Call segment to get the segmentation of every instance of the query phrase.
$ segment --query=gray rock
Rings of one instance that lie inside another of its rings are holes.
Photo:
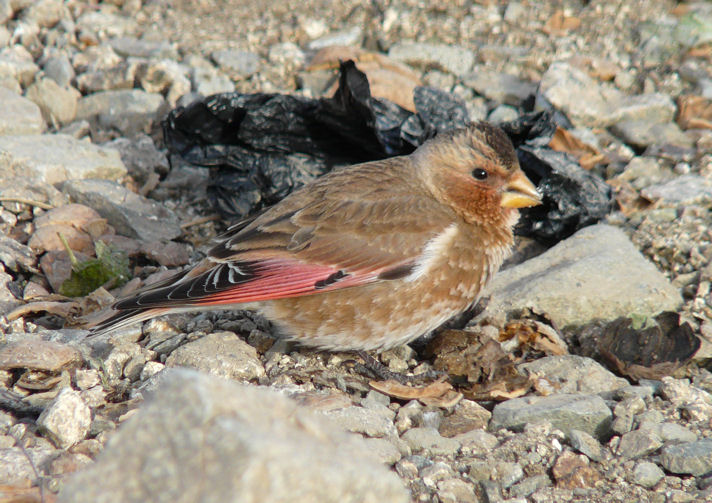
[[[39,0],[31,4],[28,8],[23,11],[23,20],[36,22],[40,27],[49,28],[54,27],[60,20],[72,18],[69,11],[62,0]]]
[[[4,267],[0,267],[0,314],[4,315],[24,302],[19,299],[9,290],[9,283],[13,281],[13,277],[3,271]]]
[[[46,128],[46,124],[39,107],[31,100],[21,96],[11,90],[4,87],[0,87],[0,103],[2,103],[2,107],[0,107],[0,136],[9,135],[19,135],[38,134],[43,132]]]
[[[601,444],[592,436],[586,432],[574,429],[570,431],[568,436],[569,442],[574,449],[585,455],[590,459],[597,462],[602,462],[606,456],[605,450]]]
[[[510,495],[514,497],[525,497],[530,495],[538,490],[552,485],[551,479],[545,474],[531,476],[525,479],[510,488]]]
[[[93,208],[114,227],[119,234],[129,237],[147,241],[163,240],[167,241],[177,237],[182,234],[178,219],[172,211],[157,203],[131,191],[116,183],[105,180],[70,180],[62,184],[62,191],[68,194],[73,201]]]
[[[524,472],[522,468],[518,463],[512,462],[498,462],[493,465],[492,476],[493,480],[499,482],[502,488],[507,489],[524,478]]]
[[[4,234],[0,234],[0,262],[13,271],[18,272],[21,268],[25,270],[29,270],[35,266],[37,260],[33,251],[27,246]]]
[[[154,141],[150,136],[144,134],[140,134],[130,139],[126,138],[118,138],[103,145],[118,151],[124,164],[127,169],[129,174],[141,183],[145,183],[151,173],[167,174],[169,170],[169,166],[166,156],[156,148]]]
[[[129,90],[133,88],[138,65],[121,60],[116,65],[108,67],[103,67],[96,69],[90,69],[76,77],[76,83],[79,90],[86,94],[92,94],[100,91],[119,90]]]
[[[612,415],[610,410],[599,396],[593,395],[567,394],[560,394],[547,396],[534,396],[513,399],[500,403],[495,406],[489,428],[494,431],[504,428],[515,430],[522,430],[527,423],[550,422],[552,426],[561,430],[567,434],[576,429],[586,432],[598,438],[603,438],[609,431]]]
[[[218,93],[227,92],[231,92],[235,90],[235,86],[231,79],[215,68],[211,67],[194,67],[191,71],[191,81],[195,92],[201,95],[206,96]]]
[[[389,57],[416,67],[422,67],[427,68],[436,67],[458,76],[470,73],[475,60],[475,54],[473,50],[460,46],[440,44],[433,44],[414,42],[398,42],[389,49]]]
[[[408,501],[408,495],[396,475],[363,454],[367,448],[361,439],[338,430],[322,418],[272,390],[241,385],[193,371],[171,370],[161,386],[135,415],[121,425],[93,465],[73,475],[64,485],[57,501],[82,503],[151,501],[177,503],[194,501],[211,502],[238,502],[261,501],[279,502]]]
[[[76,89],[69,87],[61,87],[53,80],[48,78],[44,78],[33,83],[26,91],[26,97],[38,105],[45,121],[58,127],[73,121],[76,115],[78,98],[80,97],[80,93]]]
[[[656,485],[664,476],[664,472],[654,463],[644,461],[637,464],[634,469],[632,474],[631,481],[644,487],[650,488]]]
[[[76,118],[95,122],[101,127],[107,129],[116,129],[125,135],[130,136],[150,126],[150,122],[155,119],[159,108],[165,103],[161,94],[147,93],[141,90],[131,89],[129,90],[115,90],[98,92],[79,99]]]
[[[65,88],[70,86],[72,81],[75,77],[75,73],[67,55],[63,53],[58,53],[48,58],[43,67],[43,71],[47,77],[53,80],[61,87]]]
[[[360,45],[363,35],[363,29],[359,26],[354,26],[352,28],[328,34],[309,42],[308,47],[311,50],[317,51],[323,48],[336,45],[349,46]]]
[[[397,432],[392,420],[392,411],[385,406],[381,409],[352,406],[333,410],[329,410],[321,412],[323,414],[342,429],[356,433],[360,433],[370,437],[397,437]]]
[[[139,39],[132,37],[124,36],[111,39],[108,42],[112,49],[119,55],[125,58],[131,57],[148,59],[169,58],[174,59],[178,57],[176,44],[165,41]]]
[[[657,158],[645,156],[633,158],[624,169],[624,171],[616,178],[625,181],[630,182],[634,188],[640,190],[654,184],[667,181],[675,177],[674,172],[670,169],[662,165]]]
[[[76,139],[66,135],[58,134],[54,135],[38,135],[0,136],[0,176],[9,178],[14,176],[33,179],[37,183],[54,184],[72,179],[89,178],[117,179],[126,175],[126,169],[121,160],[118,152]]]
[[[573,355],[562,355],[558,356],[547,356],[518,366],[518,370],[529,375],[537,374],[544,377],[553,384],[559,393],[597,393],[619,389],[628,385],[628,381],[622,378],[617,377],[594,360],[590,358]]]
[[[697,441],[697,435],[689,429],[676,423],[667,422],[655,423],[657,424],[646,423],[642,424],[639,429],[653,432],[656,435],[665,443],[687,443]]]
[[[8,448],[0,448],[0,484],[11,486],[25,484],[29,481],[35,481],[37,476],[35,471],[35,467],[42,466],[49,462],[52,458],[56,456],[57,451],[45,448],[28,448],[10,447]]]
[[[652,453],[659,449],[663,444],[660,438],[653,432],[649,430],[635,430],[622,435],[616,453],[620,456],[629,459],[636,459]]]
[[[187,367],[202,371],[216,376],[243,381],[248,381],[265,376],[265,370],[257,355],[257,350],[245,342],[232,332],[218,332],[209,334],[195,341],[186,344],[173,351],[165,362],[168,367]]]
[[[229,49],[214,51],[210,54],[213,60],[225,74],[236,80],[245,79],[256,73],[259,69],[260,63],[259,56],[252,52]]]
[[[475,90],[478,94],[498,103],[514,106],[519,106],[523,101],[536,92],[536,84],[522,79],[514,75],[499,73],[488,70],[484,67],[477,67],[469,74],[462,77],[463,83]]]
[[[640,95],[628,96],[624,96],[617,102],[611,104],[613,109],[610,119],[611,124],[628,121],[644,121],[650,123],[669,123],[673,121],[677,108],[671,97],[665,94],[659,93],[649,93]]]
[[[24,47],[20,44],[0,50],[0,75],[5,75],[14,77],[24,87],[29,86],[34,79],[39,67],[34,63],[32,54]]]
[[[454,454],[458,450],[460,445],[458,441],[450,438],[442,437],[435,428],[427,427],[418,427],[407,431],[401,437],[410,447],[415,452],[425,451],[433,455],[447,455]]]
[[[505,122],[509,122],[517,119],[519,115],[518,111],[515,107],[507,105],[499,105],[492,110],[489,114],[487,119],[488,121],[498,125]]]
[[[688,205],[698,203],[709,203],[712,199],[712,180],[698,175],[688,174],[680,176],[662,184],[649,186],[642,191],[642,195],[651,201],[679,205]]]
[[[478,503],[479,501],[476,495],[473,485],[460,479],[454,478],[448,478],[437,483],[437,494],[440,502],[445,503]]]
[[[56,445],[63,449],[69,448],[85,438],[89,431],[91,423],[91,410],[82,399],[79,393],[69,388],[63,388],[37,419],[38,425],[52,441]]]
[[[453,437],[475,429],[482,429],[486,427],[492,414],[488,410],[471,400],[463,399],[456,406],[452,414],[443,418],[438,428],[441,435],[448,437]]]
[[[707,439],[699,441],[663,447],[660,457],[660,461],[662,465],[667,471],[678,474],[690,474],[696,476],[704,475],[712,470],[712,440]]]
[[[614,122],[611,118],[615,104],[621,100],[622,96],[620,92],[611,87],[604,86],[600,84],[583,71],[567,63],[555,61],[543,75],[539,85],[539,94],[556,108],[566,114],[575,126],[596,127],[606,127]]]
[[[604,224],[597,224],[583,229],[539,256],[499,273],[491,285],[491,298],[486,312],[488,316],[501,317],[507,313],[516,313],[528,308],[545,313],[560,327],[583,325],[595,319],[610,320],[633,313],[652,315],[664,310],[674,310],[682,303],[680,294],[654,265],[645,259],[620,229]]]
[[[661,145],[665,144],[688,148],[693,146],[693,140],[681,130],[677,124],[673,122],[665,123],[652,123],[648,121],[640,120],[618,122],[610,128],[612,132],[626,143],[636,148],[642,149],[652,145]]]
[[[463,454],[474,455],[486,454],[496,447],[499,442],[496,436],[479,429],[476,429],[451,437],[460,444]]]
[[[367,448],[367,453],[371,454],[378,462],[388,465],[393,465],[401,459],[402,455],[398,448],[389,440],[382,438],[364,438]]]

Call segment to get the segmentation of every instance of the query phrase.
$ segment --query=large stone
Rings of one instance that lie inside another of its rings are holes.
[[[127,171],[116,150],[105,148],[86,142],[77,140],[67,135],[58,134],[54,135],[36,135],[0,136],[0,177],[4,178],[17,177],[30,178],[38,182],[53,184],[67,180],[83,178],[98,178],[115,180],[125,175]]]
[[[0,116],[0,136],[9,135],[15,135],[38,134],[43,132],[47,128],[40,109],[34,102],[27,98],[21,96],[11,90],[4,87],[0,86]]]
[[[518,370],[529,375],[538,375],[546,378],[556,389],[560,393],[597,393],[615,390],[624,387],[630,384],[625,379],[617,377],[594,360],[589,358],[575,355],[561,355],[544,357],[518,366]]]
[[[400,61],[414,66],[427,68],[432,67],[436,67],[455,75],[462,75],[467,73],[472,69],[475,59],[475,51],[464,47],[453,45],[420,43],[418,42],[399,42],[392,46],[389,51],[389,57],[397,61]]]
[[[660,461],[663,467],[670,472],[680,474],[690,474],[696,476],[700,476],[709,473],[712,469],[712,440],[708,439],[683,444],[666,446],[661,450]]]
[[[597,224],[583,229],[539,256],[499,273],[491,285],[491,297],[487,309],[488,316],[495,318],[517,313],[529,308],[548,315],[554,323],[561,327],[582,325],[596,319],[611,320],[634,313],[645,315],[653,315],[666,310],[675,310],[683,302],[680,294],[654,265],[644,258],[620,229],[604,224]]]
[[[58,498],[59,503],[83,503],[152,501],[156,503],[269,501],[274,502],[408,502],[408,494],[395,474],[369,456],[367,445],[357,436],[340,431],[327,421],[273,390],[246,386],[189,370],[171,370],[149,401],[113,435],[94,465],[77,473],[65,484]]]
[[[32,84],[26,91],[26,97],[39,106],[43,117],[46,122],[57,126],[61,126],[73,121],[76,114],[78,97],[80,97],[80,93],[75,89],[71,87],[60,87],[53,79],[47,78],[43,78]]]
[[[151,121],[155,119],[158,111],[165,101],[160,94],[150,93],[136,89],[128,89],[97,92],[82,98],[78,102],[76,118],[80,120],[86,120],[94,122],[100,127],[108,129],[115,129],[127,135],[135,134],[150,126]]]
[[[245,342],[232,332],[219,332],[209,334],[197,340],[184,345],[174,350],[166,360],[167,367],[187,367],[206,372],[221,377],[244,381],[256,379],[265,375],[264,367],[257,356],[256,349]]]
[[[177,217],[172,211],[157,203],[131,191],[116,183],[105,180],[69,180],[62,185],[62,190],[68,194],[73,201],[94,208],[121,235],[146,241],[169,240],[180,236],[182,232]]]
[[[490,424],[490,430],[505,428],[516,430],[521,430],[527,424],[531,423],[548,422],[568,435],[573,430],[581,430],[600,439],[606,436],[610,430],[612,414],[601,397],[595,395],[561,394],[548,396],[535,396],[512,399],[495,406]]]
[[[91,411],[78,392],[64,387],[37,419],[37,424],[40,428],[58,447],[66,449],[84,439],[89,432],[91,421]]]

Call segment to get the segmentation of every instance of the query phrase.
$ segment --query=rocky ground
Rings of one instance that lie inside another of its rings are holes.
[[[667,502],[712,501],[712,213],[712,3],[647,0],[421,2],[408,0],[327,2],[323,1],[122,1],[0,0],[0,451],[1,501],[220,501]],[[559,112],[566,123],[558,146],[613,186],[618,208],[603,222],[583,229],[548,249],[523,240],[516,260],[496,278],[486,310],[461,330],[445,331],[426,343],[385,352],[379,359],[393,371],[418,375],[434,368],[447,371],[451,380],[406,388],[365,378],[355,355],[315,352],[270,339],[268,323],[241,312],[180,315],[88,340],[74,321],[115,298],[200,259],[214,236],[226,227],[205,199],[210,170],[167,161],[159,123],[173,107],[216,92],[282,92],[317,97],[330,93],[337,59],[354,58],[370,79],[373,93],[412,108],[412,87],[424,83],[464,98],[472,119],[502,122],[542,107]],[[73,275],[98,255],[90,267],[109,267],[105,287],[88,293]],[[679,313],[687,328],[659,324],[646,332],[644,319],[664,311]],[[629,333],[644,334],[630,347],[608,321],[632,315]]]

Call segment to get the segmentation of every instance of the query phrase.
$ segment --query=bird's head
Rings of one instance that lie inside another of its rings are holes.
[[[444,133],[424,144],[416,153],[419,167],[422,175],[438,198],[451,206],[468,221],[497,224],[504,222],[513,225],[519,208],[541,204],[541,198],[535,187],[520,168],[515,150],[508,136],[498,127],[485,123],[474,123],[466,128]]]

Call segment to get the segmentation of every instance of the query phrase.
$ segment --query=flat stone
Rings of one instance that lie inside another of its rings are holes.
[[[612,113],[610,117],[610,124],[628,121],[645,121],[649,123],[668,123],[672,122],[677,111],[677,107],[671,97],[662,93],[648,93],[646,94],[627,96],[623,95],[619,101],[612,104]]]
[[[510,488],[510,494],[514,497],[526,497],[539,490],[540,489],[551,486],[552,482],[548,475],[543,474],[536,475],[526,478]]]
[[[614,88],[602,85],[582,70],[564,62],[552,63],[542,77],[539,86],[539,92],[543,98],[556,108],[564,113],[576,127],[606,127],[614,122],[611,117],[614,105],[621,100],[622,94]]]
[[[398,448],[389,440],[382,438],[365,438],[364,440],[367,446],[367,452],[374,456],[377,461],[387,465],[393,465],[401,459],[402,455]]]
[[[79,366],[83,360],[80,351],[69,345],[38,339],[26,338],[19,341],[9,342],[0,346],[0,369],[4,370],[15,369],[26,369],[50,372],[57,372],[65,368]]]
[[[46,435],[60,448],[66,449],[84,439],[89,432],[91,421],[91,411],[78,392],[68,388],[63,388],[37,419],[37,424]]]
[[[682,302],[680,293],[654,265],[645,259],[620,229],[604,224],[600,224],[584,228],[539,256],[497,274],[490,288],[491,296],[485,315],[502,318],[506,314],[516,314],[528,308],[536,312],[546,313],[556,325],[562,327],[583,325],[596,319],[611,320],[634,313],[653,315],[665,310],[675,310]]]
[[[644,487],[651,488],[657,484],[664,476],[664,471],[654,463],[644,461],[638,463],[635,467],[631,476],[631,481]]]
[[[636,459],[652,453],[659,449],[663,444],[660,438],[653,432],[649,430],[635,430],[622,435],[616,452],[621,457],[629,459]]]
[[[494,72],[483,67],[476,67],[471,74],[463,76],[463,83],[473,89],[480,95],[497,103],[514,106],[518,106],[530,96],[535,94],[537,86],[535,83],[524,80],[514,75]]]
[[[437,429],[430,427],[419,427],[408,430],[400,437],[407,443],[414,452],[419,452],[424,451],[428,452],[432,455],[447,455],[454,454],[459,449],[460,443],[454,439],[447,438],[440,435]]]
[[[571,430],[578,429],[600,439],[606,436],[610,430],[612,414],[610,410],[599,396],[593,395],[565,394],[546,396],[535,396],[512,399],[498,404],[494,408],[489,428],[493,431],[504,428],[520,431],[529,423],[550,422],[552,426],[561,430],[566,434],[570,434]]]
[[[660,438],[665,443],[687,443],[696,441],[698,439],[696,434],[689,429],[677,423],[665,422],[661,422],[661,423],[641,425],[640,430],[647,430],[652,432]]]
[[[560,355],[540,358],[531,362],[519,365],[518,370],[529,375],[537,375],[542,376],[552,383],[559,393],[597,393],[619,389],[628,386],[628,381],[622,378],[617,377],[594,360],[590,358],[574,355]]]
[[[663,447],[660,456],[660,461],[662,465],[667,471],[678,474],[690,474],[694,476],[700,476],[712,471],[712,440],[707,439],[694,442],[667,446]]]
[[[0,136],[9,135],[15,135],[38,134],[43,132],[46,128],[46,124],[39,107],[33,101],[18,94],[11,90],[4,87],[0,87],[0,101],[3,105],[0,109]]]
[[[25,270],[29,270],[35,267],[37,260],[35,254],[30,247],[25,245],[6,235],[0,233],[0,262],[13,271],[17,272],[21,269]]]
[[[164,240],[168,241],[181,235],[182,231],[177,217],[172,211],[161,205],[129,190],[119,184],[106,180],[70,180],[61,185],[62,191],[68,194],[72,200],[95,209],[119,233],[128,237],[135,238],[146,241]]]
[[[397,437],[397,431],[393,423],[393,419],[391,415],[392,411],[386,407],[380,409],[355,406],[351,406],[334,410],[327,410],[321,412],[324,416],[344,430],[356,433],[360,433],[370,437]]]
[[[126,36],[110,39],[108,42],[112,49],[121,56],[126,58],[130,57],[143,58],[177,58],[178,54],[176,44],[161,40],[147,40]]]
[[[54,184],[72,179],[89,178],[114,180],[126,175],[126,169],[122,162],[118,153],[114,150],[105,148],[61,134],[49,135],[0,136],[0,177],[28,177],[39,183]]]
[[[44,121],[55,126],[62,126],[73,121],[76,115],[78,98],[82,95],[77,90],[71,87],[61,87],[52,79],[48,78],[44,78],[33,83],[26,91],[26,97],[34,102],[40,108]]]
[[[344,30],[324,35],[309,42],[308,47],[311,50],[318,50],[326,47],[335,46],[360,46],[363,35],[363,29],[359,26],[354,26],[354,27]]]
[[[7,448],[0,448],[0,484],[11,486],[25,484],[29,481],[35,481],[37,476],[35,471],[35,467],[44,465],[48,462],[55,456],[57,451],[45,448],[28,448],[11,447]]]
[[[339,430],[322,417],[302,407],[274,390],[242,385],[193,371],[168,369],[166,378],[135,414],[120,426],[94,464],[78,472],[65,481],[58,498],[59,503],[94,503],[100,501],[174,503],[178,501],[237,501],[306,502],[383,501],[402,503],[409,501],[408,493],[395,473],[365,454],[368,448],[361,438]]]
[[[452,414],[443,418],[438,429],[441,435],[447,437],[453,437],[475,429],[483,429],[487,427],[491,414],[488,410],[471,400],[463,399],[456,406]]]
[[[460,479],[454,478],[448,478],[437,483],[437,494],[440,502],[445,503],[479,503],[480,500],[478,499],[473,485]]]
[[[686,205],[703,203],[709,203],[712,199],[712,181],[708,178],[692,174],[686,174],[660,184],[647,187],[642,191],[642,195],[649,200],[665,204]]]
[[[398,42],[391,47],[388,54],[390,58],[416,67],[427,68],[436,67],[455,75],[463,75],[470,72],[474,64],[476,54],[473,50],[460,46],[440,44],[433,44],[414,42]]]
[[[211,57],[224,73],[235,79],[244,79],[249,77],[259,70],[260,63],[259,56],[252,52],[229,49],[212,52]]]
[[[572,447],[592,460],[597,462],[601,462],[606,458],[605,450],[598,440],[586,432],[578,430],[571,430],[568,435],[569,441]]]
[[[663,123],[653,123],[644,120],[621,121],[611,127],[611,131],[620,138],[627,144],[639,149],[643,149],[652,145],[661,145],[666,144],[685,148],[689,148],[693,146],[693,140],[681,130],[677,124],[673,122]]]
[[[151,122],[155,119],[158,111],[165,101],[160,94],[150,93],[136,89],[114,90],[98,92],[81,98],[78,102],[76,118],[80,120],[94,121],[99,126],[106,129],[115,129],[127,136],[135,134],[149,127]]]
[[[187,367],[202,371],[216,376],[243,381],[249,381],[265,376],[265,370],[257,355],[256,350],[232,332],[218,332],[209,334],[195,341],[186,344],[178,348],[169,355],[165,362],[168,367]]]

